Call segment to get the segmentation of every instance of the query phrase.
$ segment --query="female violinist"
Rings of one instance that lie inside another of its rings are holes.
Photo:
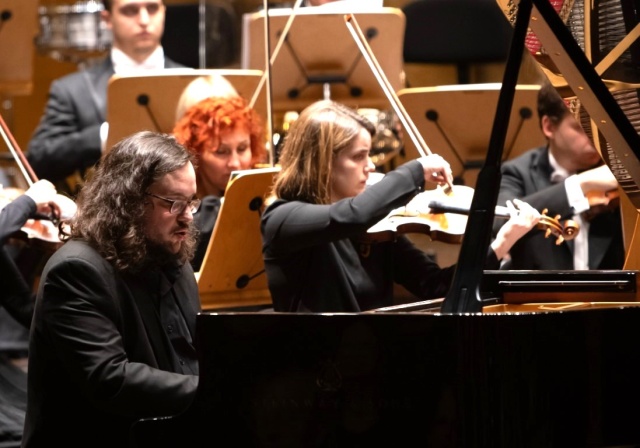
[[[405,204],[423,189],[426,182],[451,183],[451,171],[447,162],[437,155],[430,155],[404,164],[373,185],[367,186],[367,180],[374,167],[369,156],[374,129],[372,124],[349,108],[325,99],[307,107],[293,125],[285,141],[280,160],[281,168],[273,187],[274,199],[262,215],[263,257],[275,311],[356,312],[392,305],[393,282],[401,284],[422,300],[444,296],[452,280],[455,267],[441,268],[428,256],[402,235],[391,241],[375,243],[363,251],[358,240],[367,230],[394,209]],[[541,215],[525,203],[515,201],[520,211],[509,220],[492,243],[486,261],[487,268],[495,269],[517,239],[536,225]]]

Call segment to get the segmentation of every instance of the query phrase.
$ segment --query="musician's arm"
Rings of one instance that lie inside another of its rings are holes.
[[[355,197],[341,200],[329,205],[310,204],[298,201],[277,201],[268,208],[262,219],[262,233],[265,246],[281,255],[294,252],[312,246],[359,235],[386,216],[390,211],[405,204],[422,189],[424,182],[423,166],[417,161],[412,161],[387,174],[381,181],[371,186]]]
[[[32,215],[35,214],[37,209],[35,201],[26,195],[21,195],[3,208],[0,212],[0,245],[5,244],[7,238],[19,230]]]
[[[97,163],[101,155],[100,127],[101,123],[87,123],[83,125],[83,114],[91,113],[87,111],[80,111],[81,106],[77,100],[77,95],[86,95],[86,92],[77,92],[78,86],[73,83],[74,77],[57,80],[52,83],[44,114],[29,144],[27,154],[28,160],[38,177],[47,179],[53,182],[63,180],[77,170],[83,170]]]
[[[4,247],[0,247],[0,269],[2,273],[0,277],[0,284],[2,304],[13,318],[25,327],[29,329],[34,305],[34,297],[13,259],[6,251]],[[36,203],[29,196],[23,195],[14,200],[0,211],[0,244],[4,245],[8,237],[19,230],[24,225],[28,218],[36,212]]]

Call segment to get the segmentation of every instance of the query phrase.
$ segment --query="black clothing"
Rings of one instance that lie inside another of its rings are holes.
[[[37,210],[35,202],[28,196],[22,195],[3,208],[0,212],[0,268],[2,272],[0,279],[0,302],[14,319],[26,328],[30,327],[33,311],[35,298],[29,286],[20,272],[13,259],[4,246],[9,237],[20,230],[31,216],[35,215]]]
[[[387,174],[381,181],[369,187],[356,197],[344,199],[329,205],[318,205],[297,201],[277,200],[267,208],[262,217],[263,252],[269,287],[276,311],[357,312],[392,305],[394,282],[404,286],[421,300],[443,297],[449,288],[455,267],[441,268],[425,253],[403,236],[399,236],[397,240],[363,245],[358,241],[372,225],[378,222],[394,209],[404,205],[423,188],[424,174],[422,164],[412,161]],[[488,264],[492,269],[499,265],[491,248]]]
[[[42,274],[31,331],[29,350],[29,392],[23,444],[25,448],[44,446],[87,447],[127,447],[131,423],[141,418],[179,414],[188,407],[196,393],[198,378],[195,374],[183,374],[183,360],[190,370],[198,370],[194,347],[186,349],[195,334],[196,314],[201,311],[196,279],[190,264],[181,265],[176,275],[155,269],[139,274],[119,272],[87,243],[71,239],[50,258]],[[172,303],[160,305],[161,312],[156,304],[169,296]],[[179,322],[175,328],[165,326],[166,320]]]

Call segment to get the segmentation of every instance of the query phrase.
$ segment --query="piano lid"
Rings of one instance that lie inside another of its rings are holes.
[[[525,43],[544,73],[565,98],[574,98],[573,104],[577,111],[583,106],[590,119],[589,126],[584,128],[591,135],[603,158],[615,176],[621,188],[636,209],[640,208],[640,121],[640,103],[637,90],[640,86],[640,34],[638,0],[598,0],[591,2],[567,0],[533,0],[530,27]],[[513,0],[498,0],[510,21],[514,21],[519,7]]]
[[[570,106],[599,151],[602,158],[616,177],[622,191],[621,201],[626,257],[624,269],[638,269],[640,265],[640,239],[635,237],[640,224],[640,215],[638,183],[640,118],[640,22],[640,2],[636,0],[597,0],[589,2],[575,0],[535,0],[526,46],[539,64],[542,71],[565,98],[569,99]],[[509,20],[513,21],[519,7],[511,0],[498,0]]]
[[[479,312],[483,305],[479,290],[482,277],[482,264],[477,261],[484,259],[489,244],[490,230],[501,177],[499,168],[506,129],[502,124],[509,115],[515,83],[522,59],[523,47],[533,31],[544,49],[554,71],[546,68],[546,73],[552,73],[557,85],[559,76],[566,81],[566,85],[588,112],[596,128],[606,139],[606,150],[601,150],[601,155],[615,176],[626,197],[636,210],[640,209],[640,136],[584,52],[571,33],[550,1],[554,2],[561,12],[563,3],[556,0],[522,0],[517,4],[512,0],[500,0],[508,18],[514,22],[514,33],[504,76],[486,161],[479,175],[471,208],[468,223],[452,285],[442,305],[442,312],[449,313]],[[632,264],[625,263],[625,268],[629,269],[639,266],[640,259],[632,257]],[[640,253],[640,243],[633,242],[629,253]],[[628,7],[633,0],[617,1],[627,10],[638,11]],[[623,47],[628,45],[624,38],[624,43],[616,47],[615,54],[624,53]],[[612,66],[609,55],[603,58],[603,65]],[[636,33],[638,29],[636,18],[630,25]],[[570,11],[574,2],[568,2],[566,9]],[[592,4],[604,4],[606,0]],[[639,246],[638,250],[633,250],[635,245]]]

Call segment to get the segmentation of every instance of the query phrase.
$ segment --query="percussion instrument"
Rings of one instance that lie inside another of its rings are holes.
[[[98,56],[110,48],[112,37],[111,31],[107,28],[105,23],[101,20],[100,13],[104,8],[102,4],[94,0],[80,1],[67,5],[60,5],[42,6],[38,8],[40,32],[36,39],[36,47],[42,53],[59,60],[76,62]]]

